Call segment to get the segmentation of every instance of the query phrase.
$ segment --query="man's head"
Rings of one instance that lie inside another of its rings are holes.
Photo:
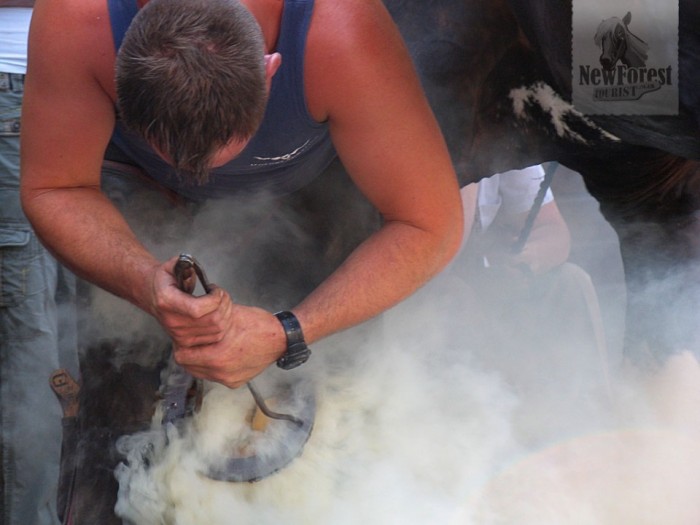
[[[263,117],[270,77],[275,72],[264,50],[263,36],[257,22],[250,12],[236,0],[150,0],[134,19],[126,34],[117,57],[116,80],[119,113],[125,125],[143,136],[159,153],[182,173],[200,182],[206,181],[209,169],[220,162],[222,151],[238,152],[257,129]]]

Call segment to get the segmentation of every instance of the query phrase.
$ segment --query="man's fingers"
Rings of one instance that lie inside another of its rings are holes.
[[[232,370],[227,367],[222,366],[218,359],[213,359],[209,360],[203,357],[204,352],[202,347],[195,347],[191,348],[179,349],[174,354],[176,362],[196,378],[220,383],[230,388],[236,388],[244,384],[260,372],[258,369],[243,368],[239,368]]]
[[[201,345],[182,346],[178,344],[175,345],[173,353],[176,362],[182,366],[186,367],[190,366],[204,369],[213,368],[221,368],[225,366],[226,362],[224,349],[217,342],[206,345]]]
[[[195,334],[188,334],[180,335],[174,334],[173,336],[177,341],[178,348],[195,348],[218,344],[223,340],[224,335],[219,329],[214,331]]]
[[[177,289],[175,286],[168,290],[164,290],[157,298],[157,305],[160,311],[173,314],[177,314],[192,319],[201,319],[208,315],[217,311],[221,306],[225,296],[224,291],[216,286],[211,293],[198,297],[194,297]]]

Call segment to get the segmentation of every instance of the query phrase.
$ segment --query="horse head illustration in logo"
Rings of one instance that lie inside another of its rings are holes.
[[[616,17],[605,19],[599,25],[594,38],[595,44],[601,48],[600,65],[608,71],[614,68],[618,60],[628,67],[644,67],[647,59],[648,45],[629,30],[628,26],[631,20],[631,13],[627,12],[623,19]]]

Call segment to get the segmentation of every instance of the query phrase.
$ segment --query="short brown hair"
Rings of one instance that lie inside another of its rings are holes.
[[[263,118],[266,100],[264,45],[261,29],[252,14],[237,0],[151,0],[137,15],[129,27],[117,56],[116,75],[117,102],[120,117],[128,128],[140,134],[150,143],[170,158],[178,172],[191,176],[199,183],[206,182],[213,153],[233,139],[243,140],[252,136]]]

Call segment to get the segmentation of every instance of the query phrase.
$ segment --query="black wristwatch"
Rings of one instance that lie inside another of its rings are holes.
[[[306,344],[300,324],[295,315],[288,311],[281,311],[274,314],[280,321],[284,329],[287,342],[287,348],[285,352],[277,361],[277,366],[285,370],[290,370],[299,366],[306,362],[311,355],[311,351]]]

